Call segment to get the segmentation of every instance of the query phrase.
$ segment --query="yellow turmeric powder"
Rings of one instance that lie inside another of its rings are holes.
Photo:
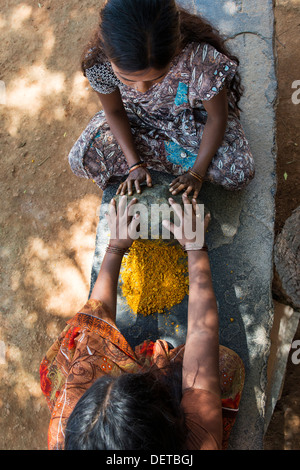
[[[148,315],[156,312],[162,313],[181,302],[188,292],[189,283],[188,276],[187,256],[179,245],[169,245],[161,240],[135,240],[132,245],[129,253],[127,257],[123,259],[121,272],[122,286],[121,286],[123,294],[134,313],[139,314]]]

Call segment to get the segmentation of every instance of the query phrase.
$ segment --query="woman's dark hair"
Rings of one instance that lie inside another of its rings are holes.
[[[65,437],[65,450],[118,450],[177,451],[182,448],[186,436],[183,413],[180,407],[181,385],[175,370],[170,374],[158,374],[151,371],[133,374],[125,373],[118,377],[106,376],[100,378],[88,389],[78,402],[68,420]]]
[[[178,53],[190,42],[208,43],[225,55],[239,64],[238,58],[232,55],[226,45],[226,39],[221,36],[218,30],[207,21],[199,16],[191,14],[176,4],[175,0],[108,0],[100,13],[100,23],[92,39],[84,51],[82,61],[82,68],[83,72],[97,63],[100,57],[104,55],[120,69],[127,72],[136,72],[150,68],[161,69],[167,66]],[[243,92],[239,72],[237,72],[229,85],[228,95],[230,110],[239,115],[239,102]]]

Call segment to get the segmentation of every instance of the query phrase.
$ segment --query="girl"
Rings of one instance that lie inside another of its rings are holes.
[[[95,115],[70,152],[69,159],[72,170],[76,175],[93,179],[102,190],[126,176],[125,181],[120,184],[117,193],[130,195],[134,189],[139,193],[141,183],[146,181],[149,187],[152,183],[149,169],[170,173],[176,176],[170,185],[170,190],[174,195],[183,190],[196,198],[201,190],[202,182],[206,180],[232,190],[242,188],[254,177],[254,164],[250,149],[239,120],[239,101],[242,93],[239,75],[237,71],[238,59],[230,54],[219,34],[209,23],[177,6],[174,0],[108,0],[101,11],[99,28],[83,56],[82,68],[91,85],[98,94],[103,110]]]
[[[126,196],[120,199],[118,209],[125,217],[116,217],[115,202],[111,206],[107,216],[111,232],[126,234],[121,238],[111,238],[89,300],[77,314],[67,322],[67,326],[47,353],[40,366],[41,386],[47,399],[51,413],[48,440],[48,449],[89,450],[137,450],[177,452],[181,450],[215,450],[227,448],[229,434],[236,417],[244,383],[244,365],[236,352],[219,345],[219,325],[217,305],[212,283],[208,252],[192,240],[185,239],[184,234],[176,239],[187,249],[189,277],[188,325],[185,345],[172,348],[166,340],[146,341],[133,349],[116,326],[117,285],[122,258],[133,242],[130,235],[136,229],[139,219],[129,216],[129,208],[137,201],[133,199],[126,208]],[[170,200],[179,218],[182,235],[185,224],[196,223],[196,200],[191,202],[183,193],[184,211]],[[173,225],[166,221],[165,226],[175,234]],[[192,204],[191,211],[186,210],[188,204]],[[119,225],[114,229],[115,219]],[[205,220],[205,230],[209,220]]]

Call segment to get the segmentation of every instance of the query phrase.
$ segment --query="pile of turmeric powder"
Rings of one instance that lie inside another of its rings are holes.
[[[127,257],[123,258],[121,271],[122,287],[123,294],[134,313],[138,314],[147,315],[158,312],[163,313],[175,305],[181,302],[187,293],[189,287],[187,257],[180,245],[170,245],[160,240],[139,240],[133,242]]]

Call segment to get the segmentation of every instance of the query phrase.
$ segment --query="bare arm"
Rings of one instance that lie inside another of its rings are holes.
[[[188,327],[183,364],[183,369],[182,386],[183,390],[190,388],[195,388],[204,389],[220,395],[219,370],[219,332],[218,313],[215,295],[212,284],[210,266],[208,255],[206,252],[198,251],[188,251],[188,257],[189,279],[190,283],[189,292],[188,315]]]
[[[115,323],[116,315],[116,311],[117,289],[118,280],[121,264],[123,256],[121,254],[105,253],[98,276],[91,294],[91,299],[99,300],[105,304],[108,308],[111,314],[111,320]]]
[[[192,223],[196,228],[196,200],[192,200],[193,211],[182,211],[180,207],[171,200],[170,202],[180,221],[180,225],[177,228],[172,224],[167,221],[163,222],[165,226],[171,230],[181,245],[188,245],[189,294],[188,311],[188,326],[184,356],[183,360],[182,387],[183,391],[192,388],[203,389],[220,395],[219,370],[219,329],[217,305],[212,283],[211,273],[209,259],[207,252],[201,250],[194,240],[187,239],[185,235],[185,223],[187,227]],[[184,193],[182,197],[185,208],[190,202],[187,196]],[[209,223],[209,216],[206,216],[204,223],[204,233]]]
[[[196,160],[193,166],[194,171],[204,176],[212,159],[222,143],[227,125],[228,115],[228,100],[226,86],[215,97],[208,101],[203,101],[203,105],[207,112],[207,120],[205,125],[201,142]]]
[[[112,235],[110,241],[109,246],[113,248],[112,252],[106,252],[104,256],[98,276],[91,294],[91,299],[99,300],[105,304],[111,313],[111,318],[115,323],[116,313],[117,291],[118,280],[121,264],[124,252],[131,246],[133,239],[130,235],[134,234],[139,223],[138,215],[133,217],[129,216],[129,209],[138,201],[134,199],[126,206],[127,200],[126,196],[120,199],[117,214],[116,211],[116,203],[112,199],[107,217],[108,222]]]
[[[196,160],[193,166],[192,170],[201,176],[204,177],[209,166],[214,156],[222,143],[227,125],[228,115],[228,100],[226,86],[215,97],[208,101],[203,101],[203,104],[207,112],[207,120],[204,129],[200,146],[198,152]],[[193,191],[193,197],[197,198],[203,184],[187,172],[185,174],[173,180],[170,186],[170,190],[174,195],[179,193],[180,191],[185,190],[187,195]]]
[[[128,117],[123,104],[119,89],[109,94],[101,94],[97,92],[99,98],[109,125],[112,132],[120,146],[125,156],[129,166],[130,166],[138,162],[140,158],[135,148],[130,125]]]
[[[117,90],[109,94],[101,94],[97,92],[99,98],[112,133],[120,146],[125,156],[129,167],[141,161],[141,159],[136,149],[133,138],[129,121],[122,99],[122,98],[118,88]],[[135,186],[137,192],[140,193],[140,183],[145,180],[146,180],[148,186],[151,186],[151,176],[145,168],[138,168],[130,174],[125,182],[121,184],[116,194],[125,194],[127,189],[130,196],[132,193],[133,186]]]

